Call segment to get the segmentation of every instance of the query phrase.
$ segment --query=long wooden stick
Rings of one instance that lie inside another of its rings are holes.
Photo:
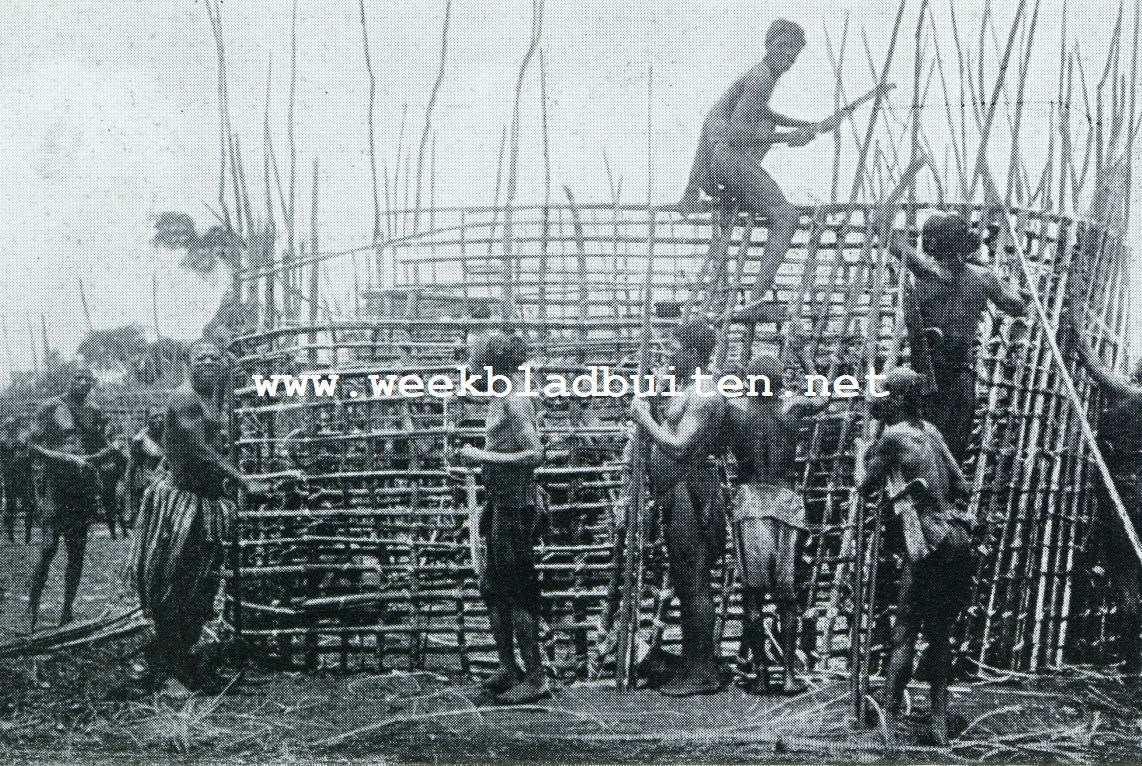
[[[645,485],[647,436],[642,426],[636,426],[632,453],[630,498],[631,502],[628,508],[622,599],[616,661],[616,682],[620,690],[630,689],[633,685],[631,676],[633,672],[635,640],[640,624],[642,585],[642,557],[644,542],[643,522],[646,510]],[[650,367],[651,317],[653,298],[653,254],[655,242],[655,211],[653,205],[653,133],[652,128],[653,72],[648,69],[647,140],[647,196],[648,230],[638,368],[637,373],[640,381]]]
[[[1030,296],[1037,319],[1041,322],[1044,336],[1049,344],[1053,360],[1058,367],[1069,401],[1078,414],[1078,421],[1083,438],[1097,466],[1108,495],[1122,524],[1128,540],[1136,556],[1142,563],[1142,542],[1117,490],[1113,479],[1087,417],[1073,379],[1070,374],[1041,300],[1035,291],[1031,289]],[[1006,229],[1020,266],[1028,285],[1036,284],[1023,244],[1019,237],[1011,211],[1005,210],[1000,223]],[[984,181],[994,189],[994,182],[989,169],[983,167]]]
[[[431,90],[425,113],[424,125],[417,154],[414,213],[413,218],[413,233],[418,232],[424,156],[427,142],[431,127],[433,113],[445,72],[446,58],[451,10],[451,0],[445,0],[444,18],[442,27],[440,54],[438,71]]]

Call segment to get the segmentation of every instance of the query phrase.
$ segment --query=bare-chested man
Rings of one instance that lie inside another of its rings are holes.
[[[29,448],[40,463],[40,491],[37,497],[41,524],[41,548],[39,562],[31,577],[29,603],[20,632],[33,632],[36,627],[42,593],[62,536],[66,547],[67,559],[60,624],[65,624],[73,620],[73,607],[82,573],[83,562],[90,524],[98,518],[101,501],[95,464],[115,449],[106,443],[104,414],[87,400],[94,385],[94,376],[88,368],[78,368],[72,374],[68,392],[64,395],[47,400],[37,412],[33,429],[29,436]]]
[[[768,664],[766,660],[763,606],[766,594],[771,594],[779,610],[783,665],[783,692],[796,695],[806,687],[796,679],[795,667],[799,614],[795,569],[801,534],[808,531],[804,503],[796,488],[795,461],[800,429],[809,416],[828,405],[827,397],[805,397],[783,389],[783,365],[773,355],[762,354],[749,364],[746,381],[762,376],[769,384],[771,396],[748,396],[732,400],[727,407],[727,440],[737,460],[738,489],[730,510],[743,586],[743,645],[749,652],[757,679],[750,690],[758,692],[768,690]]]
[[[263,490],[260,484],[247,480],[225,456],[227,446],[225,423],[215,404],[221,364],[221,351],[210,341],[198,341],[190,347],[187,382],[170,394],[165,414],[164,439],[169,473],[149,486],[142,499],[135,548],[136,583],[142,607],[155,624],[155,640],[148,653],[155,683],[172,676],[189,689],[216,692],[223,687],[214,669],[201,667],[192,653],[213,613],[220,582],[220,571],[235,519],[235,505],[227,496],[227,479],[255,493]]]
[[[766,53],[762,60],[741,76],[715,104],[706,118],[686,190],[677,208],[684,215],[689,216],[709,209],[701,197],[702,192],[715,199],[735,200],[745,211],[768,218],[768,228],[761,268],[750,295],[752,300],[763,298],[771,285],[790,245],[798,224],[798,211],[787,200],[774,180],[760,165],[772,145],[805,146],[820,132],[831,130],[838,124],[835,118],[819,123],[788,117],[773,110],[769,103],[778,79],[790,69],[806,42],[804,29],[792,21],[779,19],[771,24],[765,39]]]
[[[520,368],[527,360],[524,342],[519,336],[494,332],[475,341],[468,363],[475,372],[490,368],[494,374],[512,378],[513,389],[509,396],[490,398],[486,419],[485,448],[479,449],[467,444],[458,451],[460,459],[481,464],[487,504],[480,518],[479,533],[487,539],[486,565],[480,585],[488,609],[490,623],[501,666],[499,672],[484,683],[484,688],[504,704],[524,704],[549,695],[538,639],[538,622],[541,596],[534,551],[536,538],[546,520],[546,508],[534,475],[544,456],[533,400],[516,394],[524,385]],[[514,652],[517,645],[524,666],[521,671]]]
[[[634,421],[644,428],[652,446],[648,471],[666,542],[672,586],[680,602],[682,641],[682,664],[676,675],[659,689],[669,697],[718,692],[723,687],[715,659],[714,632],[714,611],[711,582],[712,570],[725,550],[726,520],[720,470],[714,455],[720,450],[723,436],[721,432],[725,403],[721,395],[700,396],[694,374],[699,368],[707,375],[716,340],[714,330],[702,321],[693,321],[675,329],[673,374],[677,383],[677,396],[662,398],[662,423],[655,419],[646,398],[636,398],[631,410]],[[702,391],[713,394],[708,380]]]
[[[129,447],[122,518],[127,528],[133,527],[139,511],[139,505],[144,491],[154,480],[164,456],[162,445],[165,414],[161,409],[149,408],[146,425],[132,437]]]
[[[992,269],[967,262],[981,247],[980,239],[962,216],[952,213],[932,216],[924,224],[922,234],[922,252],[915,250],[901,231],[891,239],[891,251],[902,259],[914,277],[914,286],[905,299],[913,302],[916,311],[905,312],[912,320],[909,327],[914,369],[926,373],[924,361],[918,358],[921,348],[927,347],[935,380],[929,382],[930,395],[924,412],[939,430],[956,460],[962,461],[969,445],[975,412],[975,348],[980,320],[989,303],[1010,315],[1022,315],[1027,305],[1024,294],[1000,280]],[[928,327],[939,330],[938,334],[928,333]]]
[[[917,636],[922,628],[929,643],[926,661],[931,689],[931,733],[934,744],[943,745],[948,742],[948,680],[952,664],[951,629],[969,598],[973,567],[970,532],[975,520],[954,505],[957,498],[971,492],[957,462],[937,428],[922,418],[921,408],[926,382],[922,375],[900,367],[887,374],[883,383],[891,396],[873,401],[871,413],[885,424],[884,430],[866,451],[862,471],[858,470],[857,483],[863,493],[874,490],[887,480],[892,486],[909,488],[928,553],[917,561],[904,554],[892,642],[892,652],[885,680],[885,715],[889,736],[893,738],[905,688],[910,681]]]
[[[1098,419],[1098,442],[1117,491],[1136,529],[1142,529],[1142,363],[1136,368],[1133,378],[1116,372],[1100,360],[1082,334],[1081,307],[1073,301],[1079,291],[1071,289],[1072,302],[1067,314],[1067,321],[1076,338],[1076,345],[1081,361],[1099,387],[1104,404]],[[1100,517],[1097,527],[1103,561],[1112,583],[1117,610],[1117,632],[1126,673],[1134,675],[1142,671],[1142,567],[1122,527],[1108,493],[1100,485],[1098,506]]]

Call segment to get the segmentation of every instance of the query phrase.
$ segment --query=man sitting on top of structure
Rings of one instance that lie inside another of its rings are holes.
[[[466,462],[481,463],[487,503],[479,522],[479,533],[487,540],[487,559],[479,586],[487,604],[490,624],[501,666],[499,672],[484,683],[484,688],[504,704],[524,704],[549,695],[538,639],[540,588],[533,546],[546,518],[545,498],[535,480],[535,469],[545,458],[533,400],[515,393],[523,387],[520,368],[528,360],[524,343],[519,336],[494,332],[475,341],[468,364],[475,370],[490,368],[492,374],[512,378],[512,391],[506,396],[492,398],[487,405],[485,449],[464,445],[457,455]],[[513,650],[517,643],[524,667],[521,671]]]
[[[819,123],[787,117],[773,110],[768,104],[779,77],[790,69],[806,42],[804,28],[791,21],[779,18],[771,24],[765,39],[766,53],[762,61],[743,74],[713,106],[705,120],[686,190],[677,208],[685,217],[708,211],[709,203],[701,198],[702,191],[714,199],[733,200],[750,214],[767,216],[768,228],[761,268],[751,294],[752,298],[761,298],[770,287],[789,247],[798,224],[798,211],[786,199],[775,181],[760,165],[772,145],[805,146],[820,132],[832,130],[839,124],[839,114]]]
[[[954,505],[958,496],[966,497],[971,490],[939,431],[920,415],[925,382],[923,376],[902,367],[889,372],[884,382],[891,396],[872,400],[872,415],[886,424],[880,437],[865,451],[863,463],[858,463],[856,482],[862,492],[870,492],[885,483],[903,524],[905,545],[899,588],[899,601],[892,636],[892,653],[885,677],[884,704],[886,729],[891,739],[911,673],[916,639],[922,627],[930,644],[924,664],[931,686],[931,733],[935,745],[948,743],[948,681],[952,664],[951,629],[966,604],[974,568],[971,547],[973,519]]]
[[[1001,280],[992,269],[968,262],[981,248],[981,239],[960,214],[935,214],[925,221],[921,236],[922,252],[915,249],[904,232],[894,232],[888,241],[891,252],[902,260],[914,276],[914,285],[905,298],[911,308],[905,314],[911,340],[912,368],[931,378],[928,382],[929,397],[925,411],[928,418],[939,430],[956,460],[962,462],[970,440],[975,411],[975,385],[974,352],[980,319],[989,303],[1008,314],[1016,316],[1024,314],[1028,299],[1024,293]],[[906,171],[897,188],[902,191],[925,163],[917,160]],[[881,218],[873,223],[879,228],[888,224],[897,211],[894,203],[884,205]]]

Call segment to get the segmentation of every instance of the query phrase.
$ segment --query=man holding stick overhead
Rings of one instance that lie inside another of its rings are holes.
[[[487,540],[487,559],[479,586],[488,607],[490,625],[500,662],[500,671],[482,685],[497,701],[507,704],[524,704],[547,696],[549,691],[541,658],[538,634],[540,588],[533,547],[547,520],[545,496],[535,480],[535,468],[543,462],[544,452],[537,426],[537,416],[533,400],[515,393],[523,387],[520,368],[528,361],[524,341],[518,336],[495,332],[474,341],[469,363],[473,369],[512,379],[509,395],[490,399],[486,419],[485,448],[479,449],[465,444],[457,454],[463,461],[481,464],[487,504],[479,520],[479,534]],[[521,671],[514,652],[517,645],[524,666]]]
[[[715,660],[714,631],[714,610],[711,581],[712,570],[724,551],[726,523],[720,471],[713,454],[720,449],[722,420],[725,406],[722,396],[701,393],[695,372],[709,367],[716,343],[715,331],[700,320],[682,324],[674,330],[674,379],[688,381],[684,389],[668,399],[660,423],[651,412],[646,398],[635,398],[631,411],[634,421],[644,429],[652,448],[647,467],[656,507],[662,519],[672,585],[680,603],[682,639],[682,664],[675,676],[659,689],[664,695],[675,696],[715,693],[723,687]]]
[[[904,232],[892,232],[889,236],[889,248],[913,274],[914,284],[905,296],[913,368],[929,377],[926,414],[942,434],[956,461],[962,461],[969,445],[975,410],[975,386],[974,353],[981,316],[989,303],[1009,315],[1023,315],[1028,301],[1020,291],[1001,280],[992,269],[968,262],[981,248],[981,240],[963,217],[956,213],[932,215],[924,224],[921,236],[921,251],[915,249]],[[890,226],[901,196],[927,161],[920,157],[909,166],[891,197],[882,207],[880,216],[873,222],[878,228]]]
[[[798,212],[761,164],[771,147],[779,143],[797,147],[807,145],[817,134],[834,130],[848,112],[891,87],[879,88],[822,122],[812,122],[782,115],[771,108],[769,102],[778,80],[793,64],[807,41],[801,25],[780,18],[771,24],[765,38],[766,53],[762,61],[743,74],[715,104],[706,118],[687,187],[677,208],[685,217],[709,210],[709,204],[701,198],[702,192],[715,199],[733,200],[751,215],[763,215],[769,220],[760,273],[751,292],[752,299],[761,299],[769,289],[790,245],[798,224]]]
[[[892,653],[885,678],[884,700],[887,735],[893,737],[904,691],[911,678],[916,638],[922,628],[929,643],[925,662],[931,687],[931,734],[935,745],[948,744],[948,683],[952,662],[951,631],[970,594],[972,575],[971,529],[975,520],[955,506],[956,497],[967,497],[971,490],[939,431],[920,415],[926,379],[918,373],[900,367],[887,374],[884,383],[891,396],[873,400],[871,414],[884,423],[884,430],[864,453],[864,462],[858,462],[856,481],[861,492],[870,492],[886,484],[887,498],[901,517],[904,542],[898,604],[892,635]]]
[[[1081,362],[1098,386],[1105,405],[1098,419],[1098,442],[1116,489],[1136,528],[1142,527],[1142,363],[1137,367],[1132,378],[1116,372],[1101,360],[1080,331],[1082,322],[1079,318],[1087,309],[1077,301],[1080,291],[1071,287],[1073,276],[1068,285],[1070,305],[1067,314],[1067,324],[1073,333]],[[1099,501],[1098,539],[1101,543],[1101,553],[1112,583],[1117,612],[1117,632],[1125,671],[1133,676],[1142,672],[1142,572],[1137,556],[1115,513],[1114,505],[1101,482],[1097,482]]]

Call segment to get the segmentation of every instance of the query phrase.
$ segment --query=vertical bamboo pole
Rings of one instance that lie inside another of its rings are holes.
[[[451,12],[451,0],[445,0],[444,17],[442,27],[439,65],[436,77],[430,92],[428,103],[426,107],[424,125],[417,154],[414,213],[412,229],[414,233],[419,232],[419,216],[421,205],[421,183],[425,150],[431,127],[432,117],[445,72],[449,25]]]
[[[618,635],[616,661],[616,684],[623,692],[633,687],[636,680],[631,678],[635,657],[635,645],[640,623],[642,591],[645,503],[645,467],[647,440],[644,429],[636,426],[632,454],[630,498],[632,502],[628,508],[625,554],[623,565],[623,590]],[[648,70],[647,89],[647,212],[648,216],[646,266],[643,288],[643,300],[637,380],[641,380],[650,367],[651,315],[653,300],[653,269],[655,238],[655,210],[653,206],[653,79],[652,70]]]

